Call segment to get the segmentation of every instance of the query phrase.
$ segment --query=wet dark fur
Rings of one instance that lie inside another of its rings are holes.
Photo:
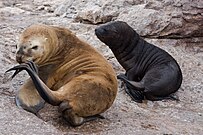
[[[147,42],[140,37],[127,23],[120,21],[114,21],[116,22],[111,22],[103,25],[95,29],[95,33],[98,38],[107,45],[111,49],[118,61],[126,71],[125,76],[124,74],[118,75],[118,78],[124,81],[127,87],[126,91],[135,101],[140,102],[145,98],[149,100],[159,100],[167,98],[170,98],[170,94],[174,93],[179,89],[182,82],[182,75],[181,70],[178,64],[174,58],[165,51]]]

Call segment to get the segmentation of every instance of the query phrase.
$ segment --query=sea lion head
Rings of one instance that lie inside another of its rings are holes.
[[[95,29],[95,33],[98,38],[108,46],[111,48],[117,47],[121,46],[121,45],[126,43],[128,40],[133,39],[131,38],[135,36],[135,33],[137,37],[138,35],[126,22],[120,21],[113,21],[115,22],[110,22],[103,25]]]
[[[20,37],[19,43],[17,44],[16,57],[16,61],[19,63],[24,63],[28,61],[32,61],[37,64],[40,65],[42,65],[49,61],[50,61],[51,57],[57,52],[58,39],[55,31],[48,26],[39,24],[41,25],[33,25],[24,30]]]

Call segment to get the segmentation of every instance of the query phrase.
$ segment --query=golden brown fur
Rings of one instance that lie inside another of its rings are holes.
[[[39,75],[40,79],[45,83],[49,90],[55,97],[57,101],[60,101],[59,109],[63,109],[63,106],[66,105],[70,107],[72,111],[67,111],[63,113],[64,117],[73,125],[79,125],[83,123],[85,117],[91,116],[102,113],[109,108],[112,104],[116,96],[117,92],[117,82],[115,73],[111,66],[103,56],[96,51],[93,47],[77,38],[72,32],[67,29],[63,28],[56,27],[44,25],[33,25],[25,30],[22,34],[20,40],[19,44],[17,45],[16,60],[20,63],[24,63],[29,60],[35,61],[33,62],[38,65]],[[37,92],[31,80],[28,80],[21,88],[17,96],[20,107],[21,106],[32,112],[33,108],[36,112],[43,107],[43,101]]]

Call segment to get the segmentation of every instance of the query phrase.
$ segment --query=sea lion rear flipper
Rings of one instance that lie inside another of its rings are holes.
[[[146,94],[146,98],[149,100],[154,101],[167,100],[180,101],[179,98],[174,95],[171,94],[171,95],[163,97],[158,97]]]
[[[96,115],[85,117],[84,122],[87,122],[92,121],[98,119],[105,119],[105,117],[101,116],[103,115],[97,114]]]
[[[125,74],[120,74],[116,77],[119,79],[120,79],[125,82],[128,87],[128,88],[139,91],[144,91],[145,88],[141,83],[133,81],[128,80]]]
[[[26,62],[28,63],[25,63],[15,66],[12,68],[6,71],[7,72],[9,72],[13,70],[26,70],[30,76],[36,88],[36,89],[41,97],[47,102],[52,105],[59,105],[61,101],[60,101],[54,93],[54,91],[50,90],[39,77],[37,74],[37,70],[34,62],[30,61]]]

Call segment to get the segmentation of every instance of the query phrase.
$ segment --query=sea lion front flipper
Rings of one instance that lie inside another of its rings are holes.
[[[131,89],[128,88],[128,86],[123,86],[126,88],[124,88],[126,93],[132,98],[132,100],[138,103],[142,103],[142,100],[144,100],[144,95],[142,91],[138,91]]]
[[[122,80],[123,81],[127,84],[128,88],[139,91],[144,91],[145,87],[139,82],[132,81],[128,80],[128,79],[125,74],[119,74],[117,77],[117,78]]]
[[[44,106],[45,102],[38,93],[31,79],[29,79],[24,83],[26,84],[23,84],[18,92],[16,93],[15,100],[16,105],[20,108],[24,108],[23,109],[34,114],[38,117],[41,118],[39,114],[38,115],[39,110],[41,110]]]
[[[15,100],[16,104],[19,108],[22,108],[27,111],[34,114],[39,118],[42,119],[41,115],[39,114],[39,110],[40,110],[44,107],[45,101],[42,100],[42,101],[37,104],[33,106],[28,106],[24,103],[16,96]]]

